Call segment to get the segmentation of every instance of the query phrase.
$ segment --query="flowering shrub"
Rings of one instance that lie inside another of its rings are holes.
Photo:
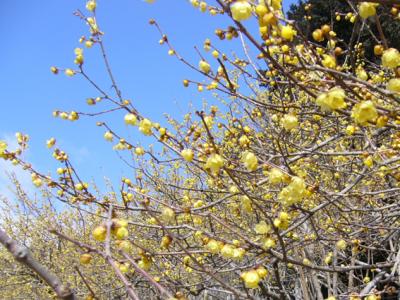
[[[296,29],[296,24],[284,17],[281,0],[190,1],[194,8],[219,18],[230,18],[231,24],[227,29],[216,28],[215,35],[222,40],[233,40],[243,46],[245,55],[239,58],[213,46],[212,37],[204,42],[204,52],[198,61],[191,62],[182,57],[155,20],[149,21],[161,34],[160,44],[166,47],[169,55],[174,56],[204,76],[201,82],[189,79],[182,81],[185,87],[213,93],[221,103],[185,116],[182,120],[168,119],[169,127],[165,127],[141,114],[128,99],[123,98],[113,76],[103,45],[104,35],[94,13],[102,7],[93,0],[87,2],[87,13],[76,13],[88,25],[89,34],[80,41],[85,47],[102,53],[114,91],[108,94],[92,81],[85,67],[84,47],[75,49],[75,68],[52,67],[51,71],[56,74],[62,71],[68,76],[84,76],[98,93],[87,101],[91,107],[103,101],[106,113],[121,114],[121,122],[134,127],[151,141],[157,141],[163,150],[159,153],[113,129],[113,124],[98,122],[105,130],[104,138],[122,155],[127,154],[136,176],[121,179],[121,184],[106,195],[98,196],[95,187],[80,177],[73,163],[52,138],[47,144],[61,165],[54,175],[48,176],[33,168],[20,155],[26,147],[29,138],[23,134],[16,135],[21,149],[10,151],[4,142],[0,142],[0,157],[22,166],[32,174],[33,183],[55,201],[66,203],[71,213],[92,236],[73,233],[67,222],[50,228],[53,238],[68,244],[68,249],[83,266],[82,284],[76,286],[67,275],[62,278],[71,284],[75,295],[102,298],[102,288],[85,281],[85,277],[114,289],[113,297],[121,296],[133,299],[155,299],[156,295],[166,299],[187,299],[191,297],[210,295],[220,299],[364,299],[374,299],[395,293],[399,272],[399,164],[400,133],[399,99],[400,55],[398,49],[387,47],[385,35],[376,36],[376,56],[382,59],[376,64],[364,59],[362,43],[351,50],[332,29],[332,23],[313,29],[313,40],[306,40]],[[355,17],[348,26],[379,26],[378,6],[391,6],[395,1],[378,1],[371,2],[349,1],[349,12]],[[55,111],[54,117],[77,122],[84,113]],[[259,51],[255,56],[248,52],[248,45]],[[257,20],[257,31],[250,23]],[[115,280],[123,289],[114,288]],[[267,69],[261,72],[259,65],[265,65]],[[93,266],[93,260],[103,262]]]

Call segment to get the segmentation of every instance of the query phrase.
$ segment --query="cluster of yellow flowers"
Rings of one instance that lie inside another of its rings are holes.
[[[346,108],[347,105],[345,101],[345,92],[342,88],[338,87],[336,87],[329,90],[329,91],[318,96],[316,100],[317,105],[319,105],[323,111],[331,111],[339,109]]]
[[[268,271],[263,267],[260,267],[254,270],[247,271],[241,274],[241,277],[244,282],[246,287],[249,288],[258,288],[259,286],[260,281],[261,281],[268,275]]]
[[[291,178],[291,181],[288,186],[287,186],[281,190],[278,197],[284,206],[289,206],[300,202],[303,198],[307,196],[307,192],[306,185],[303,179],[299,177],[296,176]]]

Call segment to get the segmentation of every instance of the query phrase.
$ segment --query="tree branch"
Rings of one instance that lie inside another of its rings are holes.
[[[63,284],[59,278],[44,266],[34,259],[29,250],[25,247],[18,245],[18,243],[9,237],[4,231],[0,229],[0,242],[13,256],[15,260],[21,263],[30,269],[42,278],[53,290],[57,294],[58,298],[68,300],[76,300],[78,299],[72,290],[68,286]]]

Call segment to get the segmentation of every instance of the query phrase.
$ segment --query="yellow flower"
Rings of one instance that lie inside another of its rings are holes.
[[[333,254],[334,253],[330,252],[326,255],[328,256],[325,256],[324,261],[324,263],[328,265],[332,262],[332,258]]]
[[[296,32],[291,25],[281,26],[281,34],[280,34],[283,39],[290,41],[292,41],[294,36],[296,35]]]
[[[221,255],[226,258],[232,258],[234,254],[234,247],[231,245],[227,244],[223,246],[221,250]]]
[[[265,221],[262,221],[257,224],[256,224],[254,229],[257,234],[266,234],[271,230],[271,226],[266,223]]]
[[[368,100],[369,101],[364,101],[355,105],[353,108],[351,117],[352,116],[356,122],[363,125],[377,118],[378,115],[375,106],[372,101]]]
[[[352,125],[349,125],[347,126],[345,131],[347,135],[353,135],[355,133],[356,129],[356,127]]]
[[[92,257],[89,253],[85,253],[81,255],[80,258],[80,262],[82,265],[86,265],[90,263],[92,258]]]
[[[258,267],[256,270],[256,271],[261,278],[265,278],[268,274],[267,268],[266,270],[264,267]]]
[[[272,184],[277,184],[281,183],[284,179],[285,174],[279,169],[277,168],[272,168],[270,172],[268,173],[269,181]]]
[[[248,271],[241,274],[241,276],[245,284],[246,288],[258,288],[258,285],[261,279],[257,271],[255,270],[250,270],[252,271]]]
[[[162,211],[162,217],[164,221],[168,221],[169,222],[174,220],[175,218],[175,213],[172,209],[168,207],[164,207]]]
[[[151,121],[147,119],[144,119],[140,121],[139,126],[139,131],[143,133],[143,134],[148,136],[152,134],[151,127],[152,129],[152,123]]]
[[[250,171],[254,171],[257,169],[258,165],[258,160],[256,156],[251,152],[247,151],[243,153],[242,157],[242,161],[249,172]]]
[[[396,93],[400,93],[400,78],[393,78],[389,80],[387,84],[387,89],[391,91]]]
[[[395,68],[398,66],[400,66],[400,54],[398,50],[394,48],[389,48],[383,52],[382,59],[382,64],[384,67],[391,68]]]
[[[119,228],[118,228],[115,234],[116,238],[120,240],[125,239],[129,234],[129,233],[126,227],[121,227]]]
[[[344,108],[347,106],[344,100],[345,98],[345,94],[344,90],[338,87],[334,87],[326,93],[324,93],[318,96],[316,100],[317,105],[319,105],[323,111],[330,111],[339,109]]]
[[[286,114],[281,120],[281,125],[288,131],[289,131],[297,127],[298,125],[298,121],[297,117],[291,114]]]
[[[267,238],[264,242],[263,247],[267,249],[273,248],[277,245],[276,244],[275,240],[271,238]]]
[[[325,54],[323,56],[322,65],[327,68],[333,69],[336,68],[336,60],[333,56]]]
[[[215,174],[217,174],[224,164],[224,161],[222,157],[218,154],[212,154],[207,160],[206,165],[205,163],[205,168],[209,169]]]
[[[219,252],[219,244],[215,239],[214,241],[213,239],[209,241],[206,246],[207,248],[210,252],[215,254]]]
[[[347,244],[345,240],[339,240],[336,244],[336,248],[340,250],[345,250],[347,246]]]
[[[324,40],[324,38],[323,31],[321,29],[317,29],[313,31],[312,35],[313,39],[317,41],[318,42],[320,42]]]
[[[203,72],[207,74],[209,73],[211,69],[210,64],[203,60],[202,59],[199,63],[199,69]]]
[[[233,252],[233,258],[237,260],[239,260],[243,259],[244,256],[246,252],[243,248],[235,248]]]
[[[49,149],[53,147],[54,146],[56,142],[55,138],[50,138],[50,139],[46,141],[46,145],[48,149],[49,147]]]
[[[368,80],[368,74],[365,70],[364,68],[358,68],[356,71],[356,76],[360,79],[365,81]]]
[[[365,165],[370,168],[373,166],[373,160],[371,156],[369,156],[365,159],[364,160],[364,165]]]
[[[99,226],[95,228],[92,233],[94,239],[101,242],[102,240],[103,242],[106,238],[107,231],[105,227],[103,226]]]
[[[245,0],[239,0],[232,4],[230,7],[233,19],[239,22],[250,18],[252,13],[252,8],[250,4],[250,3]]]
[[[7,144],[5,141],[0,140],[0,157],[4,157],[5,153],[6,150],[8,145]]]
[[[108,141],[112,141],[113,139],[113,135],[110,131],[106,131],[108,132],[105,132],[104,137],[104,139]]]
[[[193,160],[194,154],[192,150],[190,149],[185,149],[181,151],[181,155],[186,161],[191,162]]]
[[[139,156],[144,155],[145,153],[144,149],[141,147],[136,147],[135,150],[135,154]]]
[[[246,136],[248,135],[242,135],[239,139],[239,143],[243,148],[243,146],[247,146],[250,142],[250,139]]]
[[[282,7],[282,0],[271,0],[271,6],[272,6],[274,10],[280,10]]]
[[[364,19],[368,19],[367,18],[375,15],[376,13],[376,8],[377,4],[376,3],[368,2],[362,2],[359,7],[359,12],[360,16]]]
[[[295,204],[301,201],[306,195],[307,190],[306,189],[306,185],[303,179],[299,177],[296,176],[292,178],[291,182],[287,187],[283,188],[281,192],[279,193],[278,198],[285,206],[289,206],[293,204]]]
[[[257,16],[262,17],[266,14],[268,13],[268,8],[263,4],[258,4],[255,9],[255,11],[257,15]]]
[[[96,1],[94,0],[89,0],[86,4],[86,9],[92,12],[95,10],[97,5],[96,6]]]
[[[135,125],[137,124],[137,119],[136,115],[132,114],[133,113],[129,113],[127,114],[126,114],[124,118],[125,124],[134,126]]]
[[[71,76],[70,77],[75,75],[75,71],[74,71],[71,69],[67,68],[66,70],[65,68],[65,73],[67,76]]]

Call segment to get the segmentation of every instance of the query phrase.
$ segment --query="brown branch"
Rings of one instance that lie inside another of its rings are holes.
[[[64,285],[59,278],[44,266],[36,260],[33,257],[30,251],[25,247],[21,246],[14,240],[9,237],[6,232],[0,229],[0,243],[13,255],[14,259],[27,267],[42,278],[53,290],[57,295],[58,299],[73,300],[78,299],[74,292],[70,289],[68,285]]]

